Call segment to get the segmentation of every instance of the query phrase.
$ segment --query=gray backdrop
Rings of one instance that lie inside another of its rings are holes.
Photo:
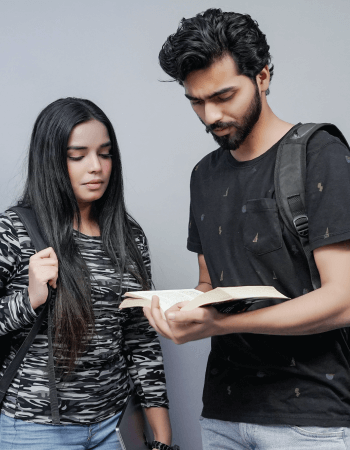
[[[127,202],[130,211],[142,225],[149,239],[153,264],[154,281],[158,289],[189,288],[196,286],[198,274],[196,255],[186,251],[187,222],[189,199],[189,179],[192,168],[204,155],[217,147],[193,113],[181,87],[174,83],[160,83],[167,78],[158,65],[157,56],[162,44],[169,34],[175,32],[181,17],[190,17],[210,6],[249,14],[257,20],[271,47],[275,72],[268,101],[277,115],[292,123],[301,121],[332,122],[338,125],[349,140],[349,26],[350,0],[263,0],[210,1],[206,0],[128,0],[57,0],[0,0],[0,86],[2,105],[0,110],[1,150],[0,178],[1,188],[0,211],[13,203],[21,191],[25,170],[25,156],[33,123],[40,110],[57,98],[71,96],[90,98],[107,113],[115,127],[122,154]],[[201,408],[201,394],[207,356],[210,344],[208,340],[177,346],[162,339],[171,407],[171,416],[175,440],[183,450],[199,450],[201,446],[198,419]]]

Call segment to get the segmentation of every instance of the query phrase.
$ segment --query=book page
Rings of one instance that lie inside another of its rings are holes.
[[[144,302],[143,306],[149,306],[153,295],[157,295],[160,300],[160,305],[161,309],[165,312],[169,308],[177,303],[185,301],[190,301],[198,296],[203,294],[202,292],[194,289],[184,289],[180,290],[170,290],[148,291],[141,291],[129,292],[125,293],[125,297],[135,298],[142,298],[148,300],[148,303]],[[129,300],[128,303],[129,307],[131,307],[133,300]],[[140,306],[142,305],[136,305],[136,302],[134,306]],[[124,305],[125,299],[121,306]]]
[[[202,306],[221,302],[252,298],[274,298],[289,299],[271,286],[239,286],[237,287],[231,287],[217,288],[201,295],[201,297],[194,300],[189,304],[185,305],[181,310],[187,311]]]
[[[121,303],[119,306],[120,309],[135,307],[142,307],[146,306],[150,307],[151,305],[151,301],[149,300],[144,299],[140,298],[128,298],[121,302]]]
[[[226,293],[232,299],[260,298],[282,298],[289,299],[272,286],[238,286],[236,287],[225,287],[217,288]]]

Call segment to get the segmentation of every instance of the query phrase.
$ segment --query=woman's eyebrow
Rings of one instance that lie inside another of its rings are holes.
[[[69,146],[68,145],[67,150],[83,150],[88,148],[84,146],[83,146]]]
[[[68,145],[67,150],[85,150],[89,147],[83,146],[69,146]],[[105,143],[100,145],[100,148],[108,147],[112,145],[111,142],[112,141],[109,141]]]

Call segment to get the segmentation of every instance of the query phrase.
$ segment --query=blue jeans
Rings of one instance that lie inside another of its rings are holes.
[[[293,450],[350,450],[350,428],[336,427],[338,428],[308,427],[301,427],[281,425],[262,425],[243,423],[238,423],[205,418],[201,417],[200,420],[202,430],[203,450]]]
[[[98,423],[90,425],[54,425],[38,424],[10,418],[4,414],[0,414],[0,450],[86,450],[90,449],[107,450],[122,450],[121,445],[117,437],[115,429],[120,412],[117,415]]]

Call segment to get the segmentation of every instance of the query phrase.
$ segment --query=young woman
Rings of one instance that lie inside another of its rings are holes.
[[[34,125],[29,152],[28,176],[21,204],[34,210],[50,247],[36,253],[25,229],[18,216],[10,210],[0,216],[0,287],[3,296],[0,300],[0,336],[15,330],[11,351],[0,370],[0,377],[14,356],[15,350],[28,332],[47,299],[49,283],[56,291],[51,310],[56,379],[59,409],[59,425],[53,424],[49,399],[47,322],[40,330],[6,394],[0,416],[0,450],[32,449],[39,450],[93,449],[112,450],[121,448],[115,433],[115,425],[129,392],[129,374],[136,386],[155,436],[154,448],[162,448],[159,442],[170,445],[171,438],[162,354],[156,334],[142,314],[142,309],[118,310],[121,297],[127,290],[149,289],[151,284],[150,263],[146,238],[138,224],[127,214],[124,202],[120,154],[114,130],[104,112],[89,100],[67,98],[54,101],[41,112]]]

